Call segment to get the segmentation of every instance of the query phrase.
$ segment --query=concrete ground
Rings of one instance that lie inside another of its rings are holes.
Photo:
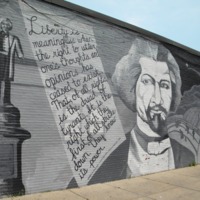
[[[105,183],[82,187],[83,188],[70,189],[59,191],[49,192],[23,196],[18,197],[4,198],[6,200],[153,200],[200,200],[200,165],[197,166],[184,168],[153,174],[135,178]]]

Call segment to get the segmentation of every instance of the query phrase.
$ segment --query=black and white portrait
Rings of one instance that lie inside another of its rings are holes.
[[[134,112],[136,112],[136,124],[130,133],[130,139],[127,163],[127,177],[136,176],[175,168],[174,152],[166,128],[166,121],[169,114],[175,112],[181,100],[181,78],[178,64],[168,49],[167,49],[162,45],[158,43],[138,37],[133,43],[127,55],[126,55],[117,63],[115,71],[112,77],[112,80],[118,92],[119,96],[127,107]]]

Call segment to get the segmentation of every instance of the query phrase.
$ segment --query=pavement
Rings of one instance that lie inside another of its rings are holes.
[[[63,191],[55,191],[22,196],[16,197],[4,198],[4,200],[200,200],[200,165],[195,166],[179,169],[172,170],[154,174],[123,180],[92,185],[79,188],[62,190]]]

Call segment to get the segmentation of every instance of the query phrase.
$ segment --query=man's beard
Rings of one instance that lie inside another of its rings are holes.
[[[166,108],[165,110],[162,106],[155,106],[153,107],[148,107],[147,111],[146,112],[147,118],[147,122],[150,127],[153,131],[157,133],[161,136],[164,136],[166,134],[165,131],[165,127],[166,129],[165,125],[167,114]]]

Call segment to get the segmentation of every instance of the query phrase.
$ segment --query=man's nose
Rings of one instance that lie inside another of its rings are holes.
[[[162,98],[160,88],[159,83],[155,83],[154,89],[154,93],[152,99],[152,100],[155,105],[161,105],[162,103]]]

